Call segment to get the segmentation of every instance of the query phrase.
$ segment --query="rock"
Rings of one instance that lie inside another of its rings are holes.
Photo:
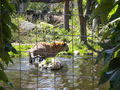
[[[74,56],[76,56],[80,55],[80,52],[78,51],[74,51]]]
[[[32,22],[24,21],[22,21],[24,20],[20,21],[19,29],[20,27],[21,31],[26,32],[34,29],[35,28],[35,24],[31,23]]]
[[[63,66],[61,61],[56,58],[52,58],[51,61],[52,62],[47,63],[45,60],[39,63],[38,67],[44,69],[57,70],[61,69]]]
[[[47,66],[52,70],[57,70],[62,68],[62,63],[61,62],[57,60],[58,61],[53,60],[50,65]]]

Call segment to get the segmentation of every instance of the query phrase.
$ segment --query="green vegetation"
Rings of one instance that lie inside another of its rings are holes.
[[[63,41],[68,43],[70,49],[69,49],[68,53],[73,54],[73,50],[72,50],[74,47],[74,50],[79,50],[82,56],[83,55],[86,53],[91,52],[91,50],[88,50],[87,46],[82,42],[81,42],[80,38],[80,34],[79,29],[80,29],[78,16],[72,16],[70,20],[70,29],[69,33],[68,31],[64,29],[63,24],[57,25],[56,26],[51,24],[49,24],[45,21],[41,20],[38,20],[32,24],[38,25],[32,30],[26,32],[28,33],[25,35],[20,34],[20,36],[17,34],[19,33],[13,33],[14,37],[13,36],[12,41],[14,41],[18,43],[19,43],[19,42],[24,44],[27,43],[36,43],[36,41],[39,42],[50,42],[59,41]],[[18,27],[19,24],[18,23],[22,20],[26,20],[25,16],[23,15],[18,15],[14,17],[13,16],[13,21],[15,22]],[[91,33],[92,33],[91,24],[87,24],[88,34],[89,38],[88,36],[88,43],[91,44],[93,43],[89,41],[93,40],[92,39],[92,37],[90,37]],[[40,9],[39,8],[37,3],[30,3],[29,7],[28,5],[28,10],[33,8],[36,7],[35,10],[37,10],[36,8]],[[63,3],[62,3],[55,5],[56,11],[52,10],[50,11],[55,12],[57,12],[57,6],[59,6],[63,9],[64,8],[60,6],[64,6],[63,5]],[[73,8],[73,14],[78,14],[78,10],[75,8]],[[99,45],[96,43],[94,43],[94,48],[99,49],[100,49]],[[98,41],[98,38],[94,38],[95,41]],[[47,5],[42,3],[41,3],[42,6]],[[22,32],[25,30],[19,30]],[[39,10],[43,10],[42,8]],[[16,38],[18,37],[21,39]],[[85,1],[84,4],[86,3]],[[52,6],[51,3],[50,5]],[[73,37],[71,36],[74,35]],[[37,32],[37,36],[36,34]],[[72,42],[73,40],[73,44]]]
[[[86,23],[87,34],[87,44],[89,44],[89,47],[86,43],[82,42],[81,43],[80,35],[80,31],[79,16],[76,16],[78,13],[77,7],[73,7],[71,19],[69,21],[70,30],[69,31],[65,30],[63,24],[59,23],[58,25],[54,24],[53,25],[48,23],[44,20],[38,19],[34,22],[31,22],[36,26],[31,30],[27,30],[29,31],[20,28],[19,25],[20,25],[20,21],[27,21],[26,15],[24,14],[13,14],[14,10],[13,6],[10,2],[10,0],[2,0],[1,4],[0,9],[2,13],[0,13],[0,21],[1,19],[0,26],[0,77],[0,82],[4,82],[9,85],[12,86],[12,85],[9,81],[4,71],[4,64],[8,65],[13,60],[9,57],[19,57],[20,55],[24,57],[28,55],[28,51],[32,46],[34,44],[37,42],[47,42],[62,41],[67,42],[69,46],[69,50],[67,53],[65,52],[61,52],[56,56],[61,56],[65,54],[70,54],[74,54],[73,50],[76,51],[76,50],[80,52],[80,55],[85,55],[91,53],[96,50],[100,52],[100,53],[96,53],[95,51],[94,55],[97,56],[98,55],[96,62],[97,63],[101,60],[103,60],[104,64],[103,70],[99,84],[104,84],[102,83],[109,82],[110,84],[110,90],[119,90],[120,86],[120,1],[118,0],[108,0],[110,1],[104,0],[98,0],[94,2],[96,3],[91,7],[95,7],[95,4],[98,5],[98,6],[95,10],[93,9],[90,11],[94,10],[91,16],[91,20],[96,17],[100,17],[101,24],[97,24],[97,25],[94,31],[92,29],[92,24],[88,19]],[[63,3],[60,3],[55,5],[51,9],[51,4],[47,4],[41,3],[40,4],[36,3],[30,3],[27,9],[28,10],[37,10],[46,11],[47,9],[47,12],[51,11],[53,15],[54,14],[61,14],[63,9]],[[82,4],[83,6],[83,13],[85,13],[87,1],[83,0]],[[48,58],[45,62],[45,63],[49,63],[51,58]],[[11,44],[11,42],[16,43],[20,43],[19,45]],[[0,86],[0,90],[4,89],[2,88],[4,87]],[[29,45],[26,44],[28,43]]]
[[[102,50],[100,54],[98,55],[96,63],[100,60],[103,60],[104,64],[103,70],[100,81],[99,80],[99,84],[104,84],[105,82],[109,82],[110,86],[109,90],[119,90],[120,88],[120,1],[118,0],[108,0],[110,1],[104,0],[99,0],[98,2],[99,4],[97,8],[95,10],[92,15],[92,17],[95,17],[99,15],[103,25],[100,35],[102,35],[101,38],[101,42],[100,40],[99,44],[102,48]]]
[[[43,60],[43,64],[49,65],[47,64],[51,63],[51,60],[55,58],[47,58],[44,62]]]
[[[12,87],[12,85],[9,81],[6,74],[5,75],[4,69],[4,65],[8,65],[11,61],[12,64],[12,58],[11,60],[10,56],[8,52],[11,51],[15,53],[17,53],[16,51],[12,46],[10,41],[12,36],[11,30],[12,31],[14,31],[18,28],[12,23],[11,18],[12,17],[10,17],[14,11],[14,9],[13,5],[9,3],[11,1],[9,0],[3,0],[1,1],[0,2],[0,82],[4,83]],[[0,83],[0,90],[4,90],[4,89],[1,85]]]
[[[14,52],[9,52],[9,55],[12,57],[19,57],[20,54],[23,58],[24,57],[28,56],[28,51],[31,47],[32,48],[33,45],[13,45],[13,46],[18,52],[18,54],[12,53]]]

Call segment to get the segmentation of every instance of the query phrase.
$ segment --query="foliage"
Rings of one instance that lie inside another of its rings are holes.
[[[104,69],[100,79],[99,84],[102,84],[108,81],[110,84],[110,90],[119,90],[120,88],[120,1],[118,0],[109,0],[109,2],[106,0],[97,0],[99,1],[99,5],[98,6],[95,10],[92,15],[92,18],[97,16],[99,15],[101,19],[102,23],[103,25],[104,23],[103,30],[101,32],[103,36],[102,37],[101,42],[99,44],[103,49],[99,55],[98,55],[96,63],[100,60],[103,60],[104,64]]]
[[[51,63],[51,60],[55,58],[47,58],[47,59],[42,62],[47,65],[47,64]]]
[[[44,7],[44,5],[46,4],[42,3],[35,2],[33,3],[29,3],[28,8],[27,6],[28,11],[29,9],[32,10],[44,10],[45,5]]]
[[[36,27],[32,30],[28,31],[26,35],[21,35],[20,33],[20,38],[18,41],[18,33],[11,33],[15,36],[12,39],[12,41],[25,44],[26,43],[36,43],[36,41],[39,42],[47,42],[62,41],[69,43],[70,43],[69,46],[70,48],[68,53],[73,54],[72,46],[72,42],[71,42],[73,39],[74,45],[74,50],[79,50],[81,54],[82,55],[88,52],[89,52],[87,48],[84,44],[85,43],[80,43],[79,29],[80,29],[78,16],[76,16],[76,14],[78,14],[77,8],[76,10],[74,7],[73,12],[74,15],[75,13],[75,16],[73,15],[71,20],[70,18],[70,30],[69,32],[65,30],[63,24],[59,24],[55,26],[51,24],[49,24],[44,21],[38,20],[34,23],[32,23],[36,25]],[[25,20],[24,15],[17,15],[17,21],[14,16],[13,19],[13,20],[16,24],[18,26],[20,21],[23,20]],[[92,29],[88,28],[87,28],[88,30],[88,35],[91,35],[91,31],[90,30]],[[98,49],[99,49],[97,44],[96,46],[94,43],[94,47]],[[88,37],[89,40],[92,40],[92,37]],[[73,37],[72,39],[72,34],[73,35],[76,35],[74,36]],[[88,23],[87,27],[90,25]],[[24,29],[23,32],[25,31]],[[96,38],[95,41],[97,40]],[[37,36],[36,34],[37,32]],[[34,3],[33,4],[34,6]]]
[[[12,46],[10,41],[12,36],[11,33],[12,29],[14,32],[17,27],[11,22],[11,17],[10,17],[13,12],[14,8],[12,4],[10,4],[10,0],[2,0],[1,2],[0,0],[1,5],[0,6],[0,11],[1,9],[0,14],[0,82],[3,82],[11,86],[11,85],[4,71],[4,64],[8,65],[10,61],[11,63],[12,61],[10,57],[8,52],[11,51],[15,53],[17,53],[17,52]],[[0,89],[4,89],[1,85],[0,88]]]
[[[51,12],[53,14],[62,14],[63,8],[63,3],[56,3],[53,8],[53,5],[52,7],[53,4],[48,4],[50,3],[46,4],[48,3],[43,3],[33,2],[35,3],[31,2],[33,3],[30,2],[27,8],[27,10],[39,10],[43,12],[46,11],[44,12],[49,12],[50,13]]]
[[[24,46],[24,44],[20,45],[14,45],[13,43],[13,47],[18,51],[18,54],[12,53],[14,52],[9,52],[10,57],[19,57],[19,55],[22,55],[22,57],[28,56],[28,52],[27,51],[31,48],[32,48],[33,45],[29,45],[25,44]]]
[[[12,32],[12,35],[14,35],[14,37],[12,37],[12,41],[15,42],[20,43],[18,42],[23,43],[35,43],[37,39],[38,42],[45,42],[45,41],[49,42],[53,42],[54,40],[63,41],[71,41],[66,37],[62,37],[62,36],[67,34],[68,33],[62,26],[60,27],[55,26],[51,24],[49,24],[45,22],[39,20],[37,21],[35,22],[37,23],[32,23],[36,25],[36,27],[32,30],[28,31],[24,30],[22,30],[19,28],[20,33],[21,32],[19,35],[18,32]],[[16,20],[14,16],[13,18],[14,24],[15,22],[18,27],[19,27],[20,21],[23,21],[21,20],[25,21],[24,16],[23,17],[22,15],[18,17],[18,15]],[[36,38],[36,34],[37,32],[37,37],[38,37],[40,38]],[[25,32],[25,36],[24,34],[22,36],[22,33],[24,33]],[[21,39],[16,38],[18,37]]]

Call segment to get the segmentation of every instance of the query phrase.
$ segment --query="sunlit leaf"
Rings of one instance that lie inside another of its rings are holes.
[[[98,4],[100,4],[100,0],[97,0]]]
[[[110,11],[108,16],[110,19],[112,15],[115,14],[115,13],[118,8],[118,4],[116,5],[115,5],[111,11]]]
[[[113,22],[112,23],[118,20],[120,20],[120,5],[117,9],[117,10],[111,17],[109,21],[109,22]]]
[[[114,55],[114,58],[118,58],[116,57],[120,58],[120,49],[116,51]]]
[[[109,12],[110,12],[114,5],[114,1],[116,0],[109,0],[109,3],[108,0],[100,0],[100,4],[98,6],[92,14],[91,17],[92,19],[98,16],[100,16],[100,18],[102,22],[102,23],[106,23],[107,21]]]

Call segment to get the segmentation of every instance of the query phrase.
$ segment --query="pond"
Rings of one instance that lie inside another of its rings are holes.
[[[7,75],[12,83],[13,83],[14,87],[15,88],[11,88],[6,86],[6,90],[105,90],[107,89],[107,85],[102,86],[98,86],[99,77],[99,73],[100,71],[101,65],[97,66],[98,65],[93,65],[93,62],[92,57],[84,57],[86,58],[80,57],[78,56],[73,58],[71,55],[71,57],[67,58],[69,57],[64,58],[62,57],[57,57],[64,63],[64,67],[60,70],[51,71],[49,70],[39,70],[41,69],[30,65],[29,65],[28,61],[29,57],[14,59],[14,64],[10,64],[6,70]]]

